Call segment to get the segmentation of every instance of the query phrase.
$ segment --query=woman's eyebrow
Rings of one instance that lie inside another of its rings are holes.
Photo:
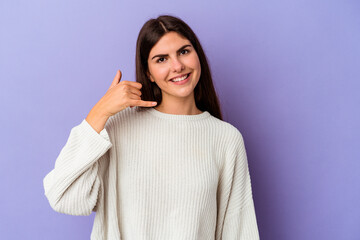
[[[155,57],[165,57],[169,55],[167,54],[159,54],[152,57],[153,60]],[[188,44],[183,46],[178,50],[176,51],[179,52],[186,47],[190,46],[190,47],[192,46]]]

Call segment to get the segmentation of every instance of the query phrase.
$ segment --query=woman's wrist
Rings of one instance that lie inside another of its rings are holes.
[[[110,116],[104,113],[95,106],[89,113],[87,116],[85,120],[90,124],[97,133],[100,133],[104,128],[106,123]]]

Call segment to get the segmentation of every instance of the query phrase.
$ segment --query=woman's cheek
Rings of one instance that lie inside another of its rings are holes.
[[[159,69],[158,74],[159,72],[159,77],[163,79],[166,78],[168,72],[168,68],[165,66],[163,66]]]

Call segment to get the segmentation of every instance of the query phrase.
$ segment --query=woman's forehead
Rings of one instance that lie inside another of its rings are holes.
[[[159,39],[159,40],[153,47],[150,52],[149,58],[153,54],[167,54],[170,52],[176,51],[180,48],[185,45],[191,45],[190,41],[186,38],[179,34],[175,32],[171,32],[167,33]]]

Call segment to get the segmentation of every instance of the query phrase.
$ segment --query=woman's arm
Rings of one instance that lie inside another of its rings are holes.
[[[216,233],[216,240],[259,240],[259,235],[252,193],[251,183],[246,152],[243,139],[241,133],[237,132],[236,137],[230,141],[231,150],[227,152],[222,170],[218,188],[218,219]]]
[[[43,180],[45,194],[51,206],[55,211],[71,215],[90,215],[96,207],[100,188],[102,184],[101,176],[99,176],[99,165],[108,164],[109,158],[109,150],[112,146],[106,129],[105,128],[99,133],[84,119],[79,125],[74,127],[71,131],[67,142],[56,160],[54,169],[49,172]]]

